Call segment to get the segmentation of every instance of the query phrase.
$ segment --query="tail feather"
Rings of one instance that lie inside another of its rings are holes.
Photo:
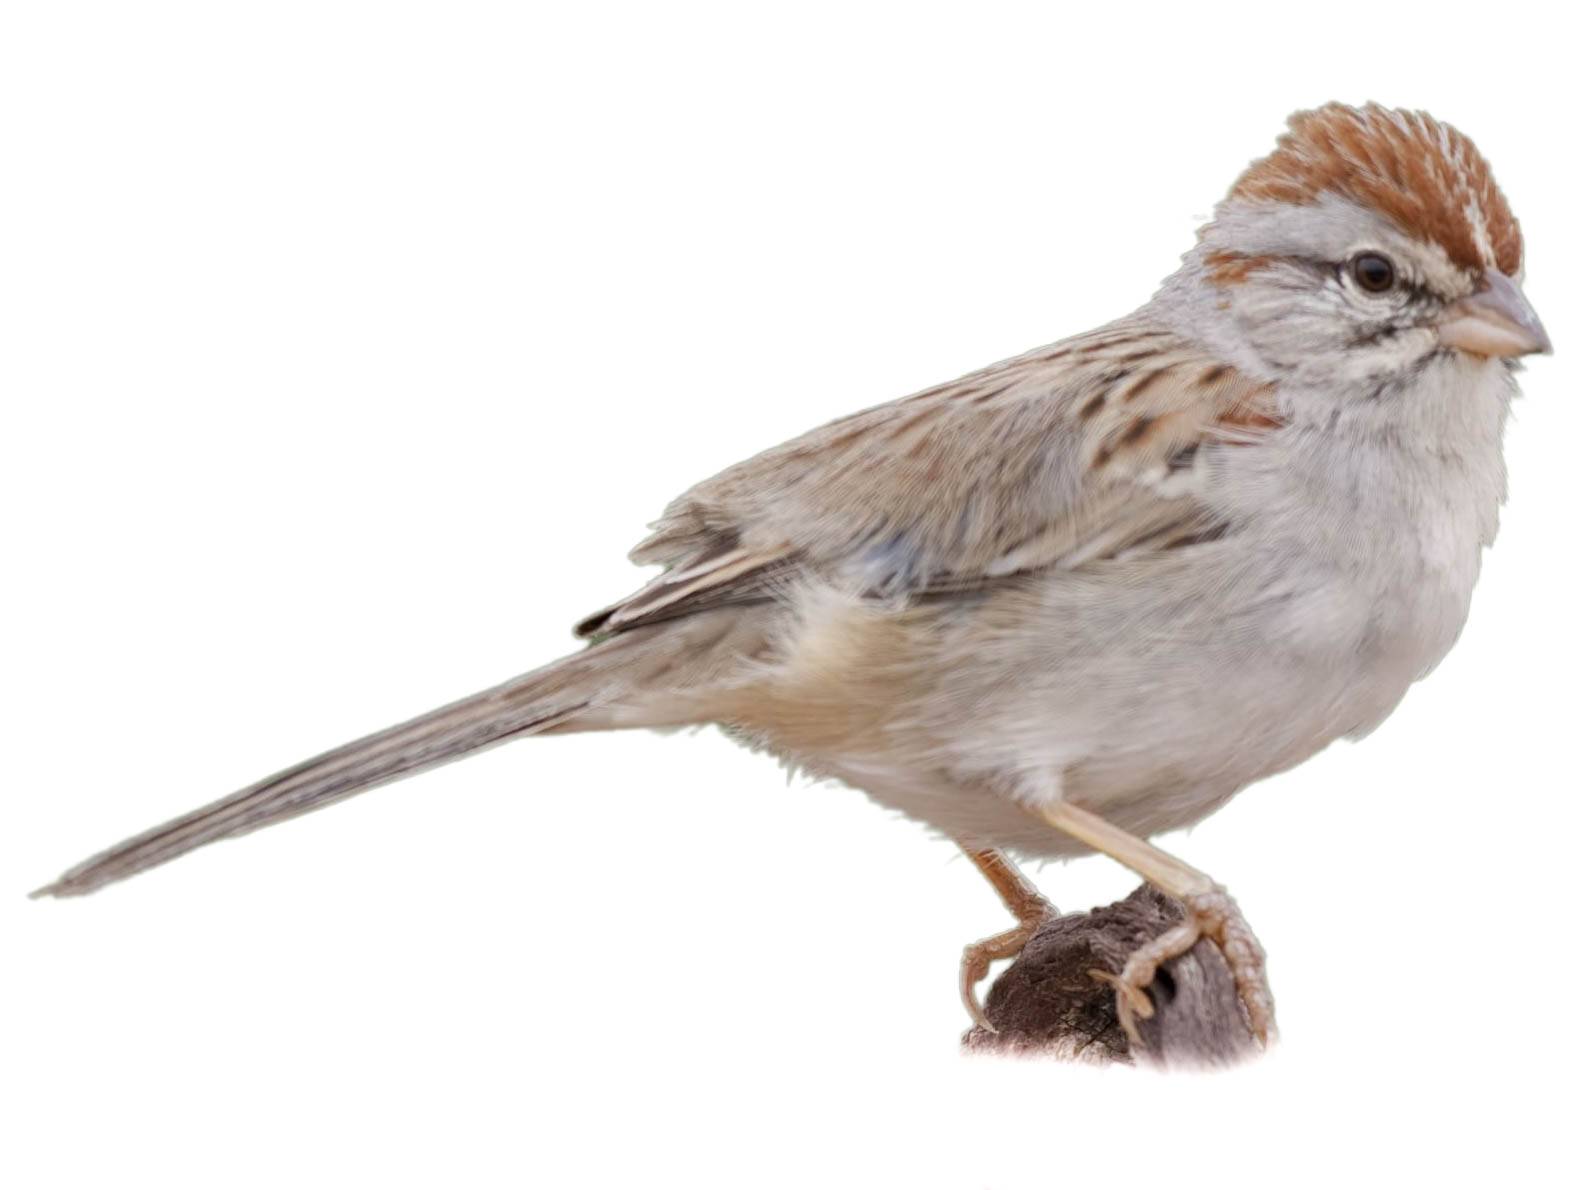
[[[629,637],[613,641],[309,759],[217,801],[129,839],[76,865],[54,882],[33,892],[33,897],[81,895],[176,858],[199,847],[315,810],[363,791],[518,737],[573,725],[580,713],[611,696],[615,678],[620,680]]]

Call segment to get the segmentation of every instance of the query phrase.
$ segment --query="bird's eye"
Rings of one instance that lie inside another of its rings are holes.
[[[1374,252],[1363,252],[1353,258],[1350,267],[1353,278],[1362,289],[1370,293],[1382,293],[1390,289],[1395,281],[1395,271],[1392,262],[1384,255]]]

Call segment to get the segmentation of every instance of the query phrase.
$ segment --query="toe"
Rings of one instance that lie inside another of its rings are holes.
[[[990,963],[977,947],[972,945],[966,948],[961,964],[960,979],[961,1000],[974,1025],[993,1033],[998,1031],[987,1016],[977,994],[977,987],[990,971]]]

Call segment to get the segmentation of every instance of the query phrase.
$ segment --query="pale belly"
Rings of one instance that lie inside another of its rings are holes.
[[[823,731],[813,736],[786,722],[769,722],[757,733],[764,744],[794,763],[862,790],[877,802],[966,845],[998,847],[1028,858],[1082,854],[1087,849],[1044,822],[1034,810],[1044,802],[1064,797],[1143,837],[1185,827],[1213,812],[1245,786],[1303,761],[1336,739],[1375,728],[1454,639],[1451,631],[1425,632],[1425,624],[1448,618],[1442,607],[1386,606],[1382,592],[1360,592],[1292,559],[1283,566],[1249,573],[1199,598],[1186,598],[1171,572],[1156,586],[1129,586],[1101,607],[1086,588],[1060,582],[1032,585],[1003,600],[916,617],[882,647],[890,651],[918,649],[912,664],[890,664],[891,687],[868,671],[838,685],[858,692],[857,705],[826,707]],[[1463,618],[1465,593],[1417,595],[1457,603]],[[852,731],[837,721],[852,714]]]

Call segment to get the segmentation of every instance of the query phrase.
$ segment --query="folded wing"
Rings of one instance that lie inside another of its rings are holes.
[[[1280,425],[1270,390],[1163,328],[1129,321],[1028,353],[910,397],[845,417],[721,472],[678,497],[631,556],[639,563],[663,563],[668,569],[634,595],[580,623],[580,635],[603,635],[716,606],[772,598],[779,584],[813,574],[882,598],[968,589],[1003,576],[1049,567],[1073,567],[1129,551],[1171,547],[1218,533],[1216,518],[1199,496],[1193,468],[1200,450],[1255,442]]]

